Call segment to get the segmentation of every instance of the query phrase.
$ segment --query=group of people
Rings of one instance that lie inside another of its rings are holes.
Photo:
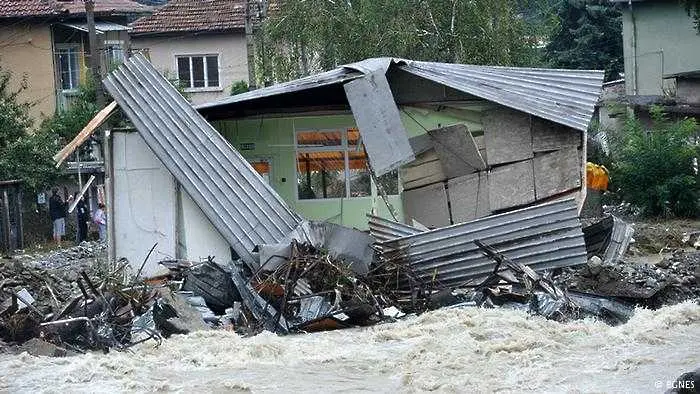
[[[53,225],[53,236],[54,242],[60,245],[65,233],[66,219],[68,212],[68,207],[74,202],[76,198],[80,198],[75,207],[77,223],[77,242],[79,243],[88,239],[88,226],[91,221],[98,227],[99,233],[99,240],[103,243],[106,239],[106,229],[107,221],[104,204],[98,203],[98,209],[91,215],[89,207],[82,196],[78,197],[78,193],[69,196],[68,200],[64,202],[58,192],[57,188],[52,189],[52,195],[49,200],[49,212]]]

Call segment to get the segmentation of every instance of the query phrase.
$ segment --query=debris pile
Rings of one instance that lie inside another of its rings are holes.
[[[557,283],[564,285],[573,290],[594,294],[599,296],[620,298],[628,300],[637,304],[655,308],[700,297],[700,251],[675,250],[671,255],[660,260],[654,265],[626,260],[611,262],[604,262],[595,256],[591,258],[585,266],[574,268],[565,268],[556,279]]]
[[[435,230],[419,229],[371,217],[370,223],[374,236],[330,223],[304,221],[286,238],[277,244],[257,245],[254,262],[214,260],[213,256],[202,262],[160,260],[160,270],[146,278],[130,271],[130,263],[124,260],[109,268],[100,262],[104,247],[89,243],[25,262],[27,256],[0,263],[0,341],[22,345],[18,348],[49,355],[63,355],[90,350],[123,350],[145,341],[159,342],[172,335],[212,329],[234,330],[243,335],[254,335],[264,330],[284,334],[371,325],[438,308],[455,307],[511,308],[563,322],[592,315],[614,325],[628,321],[636,305],[657,307],[670,302],[699,297],[700,251],[679,251],[654,266],[618,261],[632,236],[628,225],[614,218],[595,227],[577,231],[570,217],[576,210],[556,202],[547,208],[542,206]],[[542,221],[542,215],[532,214],[548,208],[559,221]],[[562,268],[557,261],[558,252],[571,261]],[[544,256],[556,262],[548,266],[540,266]],[[557,240],[558,232],[567,235]]]

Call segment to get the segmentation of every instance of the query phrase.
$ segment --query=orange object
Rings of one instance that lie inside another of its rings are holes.
[[[609,173],[606,167],[589,162],[586,165],[586,173],[587,179],[586,184],[588,188],[595,190],[603,191],[607,190],[609,182]]]

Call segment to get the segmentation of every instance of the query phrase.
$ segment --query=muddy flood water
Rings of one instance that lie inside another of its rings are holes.
[[[230,332],[212,331],[174,337],[155,349],[152,344],[142,344],[131,352],[84,355],[66,358],[33,357],[27,354],[0,356],[0,392],[261,392],[485,392],[663,392],[681,373],[700,367],[700,305],[688,302],[654,311],[639,309],[627,324],[613,328],[593,319],[563,324],[511,310],[477,309],[438,310],[392,324],[384,324],[368,328],[282,337],[267,333],[245,339]]]

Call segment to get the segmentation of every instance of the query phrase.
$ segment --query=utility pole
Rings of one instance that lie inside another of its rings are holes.
[[[90,66],[95,86],[97,108],[102,109],[105,105],[105,101],[101,83],[102,78],[101,73],[101,61],[100,46],[97,41],[97,36],[94,17],[94,0],[85,0],[85,7],[88,29],[90,53]]]
[[[253,11],[251,2],[255,0],[245,0],[245,29],[246,45],[247,57],[248,79],[249,90],[256,90],[255,73],[255,53],[253,21]]]

